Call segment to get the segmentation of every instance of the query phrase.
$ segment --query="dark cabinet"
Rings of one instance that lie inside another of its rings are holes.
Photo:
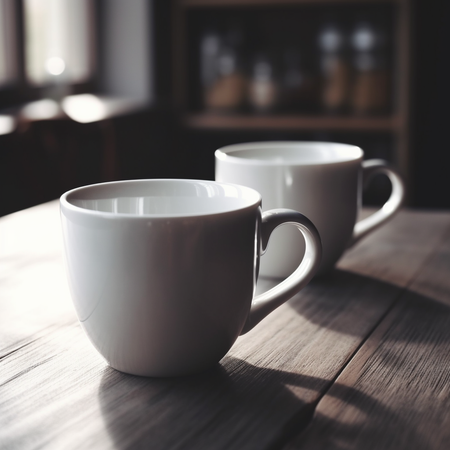
[[[408,184],[410,175],[409,134],[409,44],[410,8],[408,0],[271,0],[179,0],[175,2],[173,25],[174,93],[185,136],[186,150],[193,160],[197,154],[199,165],[206,164],[203,170],[198,170],[197,175],[210,178],[213,174],[213,150],[221,145],[254,140],[321,140],[345,142],[360,145],[368,158],[379,157],[387,159],[397,166]],[[378,189],[383,197],[384,182],[380,181]],[[380,196],[374,193],[373,200]]]

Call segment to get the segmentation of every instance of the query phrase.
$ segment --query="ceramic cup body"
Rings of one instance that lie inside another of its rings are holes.
[[[314,222],[321,236],[323,249],[322,260],[318,273],[326,273],[333,267],[350,243],[354,242],[388,219],[400,206],[404,194],[401,180],[384,161],[372,160],[366,169],[362,150],[358,147],[344,144],[317,142],[259,142],[227,146],[216,151],[216,180],[249,186],[261,193],[263,210],[282,207],[294,209],[304,214]],[[284,226],[272,235],[271,246],[261,264],[260,274],[267,277],[286,277],[293,271],[302,257],[304,250],[304,243],[294,231]],[[378,213],[373,224],[366,223],[364,229],[355,233],[355,224],[361,203],[363,174],[370,172],[369,168],[384,172],[395,180],[395,192],[384,212]]]
[[[225,355],[245,326],[252,304],[258,272],[262,220],[259,193],[249,188],[207,181],[181,180],[142,180],[107,183],[83,187],[68,192],[61,197],[61,214],[69,284],[77,315],[91,342],[111,366],[121,371],[138,375],[159,376],[184,375],[202,370],[217,362]]]

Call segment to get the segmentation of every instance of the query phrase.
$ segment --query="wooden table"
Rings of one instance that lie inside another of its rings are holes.
[[[0,449],[7,449],[239,449],[450,449],[450,212],[425,212],[404,210],[390,223],[368,237],[347,253],[331,276],[311,283],[299,294],[239,340],[217,367],[201,375],[174,379],[152,379],[122,374],[107,366],[92,347],[77,322],[68,291],[63,263],[58,202],[52,202],[0,218]],[[261,280],[261,290],[271,283]]]

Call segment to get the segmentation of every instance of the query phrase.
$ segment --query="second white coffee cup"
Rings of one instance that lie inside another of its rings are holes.
[[[404,196],[404,185],[398,173],[384,160],[363,160],[363,152],[361,148],[351,145],[337,143],[301,141],[297,142],[262,142],[239,144],[223,147],[215,152],[216,174],[216,181],[235,183],[253,188],[261,193],[263,210],[275,208],[291,208],[304,214],[311,219],[316,226],[322,239],[323,252],[321,265],[318,272],[322,274],[330,270],[348,247],[393,217],[402,204]],[[268,277],[287,277],[301,261],[304,250],[304,245],[301,237],[287,227],[283,227],[273,233],[271,247],[261,264],[260,275]],[[361,205],[363,180],[365,181],[380,171],[388,176],[392,185],[392,193],[386,203],[372,215],[357,223],[358,212]]]

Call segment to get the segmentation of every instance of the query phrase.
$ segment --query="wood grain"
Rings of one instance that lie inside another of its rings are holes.
[[[427,260],[417,277],[401,297],[398,303],[362,347],[338,378],[323,400],[319,402],[314,419],[308,428],[286,447],[292,449],[315,448],[396,449],[400,448],[417,449],[450,449],[450,230],[434,255]]]
[[[77,449],[82,448],[223,449],[279,449],[308,424],[317,403],[327,391],[366,338],[377,326],[436,251],[450,224],[450,214],[427,214],[405,210],[389,224],[349,251],[336,270],[328,277],[315,280],[293,299],[278,309],[248,334],[241,337],[221,363],[207,372],[196,376],[172,379],[152,379],[125,375],[107,367],[91,346],[74,318],[68,295],[62,263],[57,202],[0,219],[0,231],[15,234],[15,244],[8,238],[6,247],[0,247],[0,266],[5,277],[0,285],[0,448],[22,448]],[[274,284],[272,280],[260,280],[259,291]]]
[[[54,201],[0,218],[0,319],[1,323],[0,340],[0,357],[38,337],[42,333],[48,332],[64,323],[74,323],[76,319],[67,285],[62,253],[62,241],[58,202]]]

